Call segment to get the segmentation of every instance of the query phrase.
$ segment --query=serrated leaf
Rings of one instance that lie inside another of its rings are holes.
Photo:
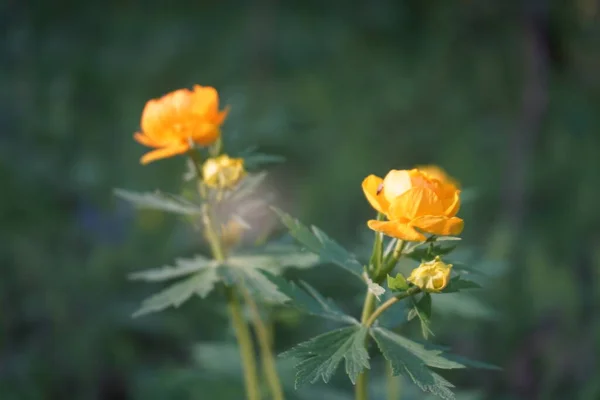
[[[293,267],[300,268],[309,268],[319,263],[319,257],[313,253],[301,250],[295,246],[289,245],[270,245],[251,253],[239,253],[228,258],[227,263],[230,265],[242,268],[248,267],[252,268],[256,268],[276,274],[280,274],[287,268]]]
[[[187,215],[196,215],[201,213],[202,211],[200,206],[189,201],[182,197],[157,191],[152,193],[148,192],[142,193],[138,193],[121,189],[115,189],[114,191],[115,195],[132,203],[135,207],[143,209],[151,209]]]
[[[365,341],[368,329],[362,326],[353,326],[335,330],[318,336],[308,341],[301,343],[281,355],[285,357],[293,357],[299,360],[296,366],[296,377],[295,384],[296,388],[308,382],[313,383],[322,378],[325,383],[329,382],[341,361],[345,359],[345,370],[353,384],[364,369],[370,369],[368,352],[365,347]]]
[[[436,236],[435,239],[436,242],[449,241],[458,241],[462,240],[462,238],[454,236]]]
[[[385,329],[379,327],[371,329],[371,334],[385,358],[391,363],[393,374],[397,375],[401,374],[409,379],[424,391],[434,394],[446,400],[452,400],[456,398],[450,389],[453,385],[440,376],[429,369],[427,365],[432,364],[445,365],[445,360],[436,353],[427,350],[423,348],[419,348],[418,344]]]
[[[494,370],[499,371],[503,369],[498,366],[491,364],[479,361],[469,359],[465,357],[460,356],[453,354],[444,354],[444,357],[448,360],[456,362],[466,367],[474,368],[479,369]]]
[[[344,323],[359,324],[357,320],[343,312],[332,300],[324,297],[314,288],[307,283],[302,281],[297,285],[282,278],[271,274],[265,273],[271,281],[275,283],[281,292],[288,296],[291,301],[287,304],[302,312],[315,316]]]
[[[162,281],[177,278],[197,272],[205,268],[209,268],[214,267],[219,264],[215,260],[211,260],[199,255],[198,255],[191,259],[176,259],[174,266],[165,266],[160,268],[136,272],[129,275],[129,278],[133,280],[153,281]]]
[[[412,250],[405,255],[410,258],[420,262],[424,260],[427,261],[433,260],[437,256],[442,256],[448,254],[453,251],[456,247],[456,245],[444,246],[439,246],[428,244],[424,247],[417,247]]]
[[[345,269],[361,279],[362,281],[362,275],[363,267],[353,254],[349,252],[318,228],[313,226],[312,231],[300,222],[279,209],[273,208],[283,223],[288,229],[291,235],[310,251],[318,255],[322,261],[332,263]]]
[[[257,268],[247,268],[234,266],[228,263],[219,268],[219,273],[224,283],[229,286],[236,284],[240,285],[246,288],[251,295],[267,303],[284,303],[290,298],[280,291],[277,286],[271,281]]]
[[[435,311],[441,315],[451,315],[452,317],[457,316],[468,318],[486,319],[491,320],[497,318],[497,312],[488,305],[484,303],[479,299],[463,293],[451,293],[447,294],[443,294],[443,301],[437,302]]]
[[[405,278],[401,273],[397,273],[396,277],[392,278],[389,274],[387,277],[387,284],[389,289],[393,291],[404,291],[408,289],[408,284]]]
[[[136,317],[154,312],[161,311],[169,307],[178,307],[194,295],[204,298],[211,292],[219,278],[215,268],[206,268],[191,276],[144,300],[139,310],[135,312],[133,316]]]
[[[475,289],[479,289],[482,287],[477,283],[469,280],[463,279],[459,276],[458,276],[451,279],[447,286],[442,291],[442,293],[451,293],[458,292],[462,290]]]
[[[430,293],[424,293],[422,297],[417,301],[412,300],[414,306],[408,316],[409,320],[417,316],[419,317],[421,327],[422,335],[426,340],[431,334],[433,337],[433,333],[429,327],[430,323],[432,304],[432,299]]]
[[[271,207],[278,216],[283,224],[288,228],[290,235],[303,245],[310,251],[318,255],[323,247],[319,239],[312,233],[310,229],[301,223],[301,222],[280,210],[274,207]]]
[[[286,158],[282,156],[263,153],[254,152],[246,155],[241,155],[240,157],[244,158],[244,166],[248,169],[253,169],[266,164],[281,163],[286,161]]]

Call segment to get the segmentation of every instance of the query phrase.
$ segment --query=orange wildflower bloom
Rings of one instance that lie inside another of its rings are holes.
[[[365,178],[362,184],[363,191],[367,199],[372,206],[387,217],[388,221],[369,220],[368,225],[371,229],[402,240],[413,241],[423,241],[427,239],[422,232],[443,236],[460,234],[464,224],[463,220],[455,216],[460,208],[460,192],[454,184],[441,181],[417,169],[411,170],[392,170],[386,175],[385,179],[372,175]]]
[[[438,180],[443,183],[448,183],[452,184],[458,188],[460,188],[460,183],[453,178],[448,175],[445,170],[440,167],[436,165],[425,165],[421,166],[414,167],[417,169],[426,174],[430,177]]]
[[[169,157],[187,152],[191,147],[193,143],[203,146],[207,146],[215,142],[220,136],[220,127],[228,113],[227,109],[219,111],[219,97],[215,88],[195,85],[193,90],[185,89],[180,89],[170,93],[158,99],[153,99],[147,102],[143,111],[141,121],[142,132],[135,133],[134,138],[139,143],[156,149],[144,155],[141,159],[141,164],[147,164],[156,160]]]

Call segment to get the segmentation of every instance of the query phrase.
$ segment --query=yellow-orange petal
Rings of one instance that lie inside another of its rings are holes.
[[[219,126],[211,123],[201,123],[196,125],[191,133],[191,137],[194,142],[202,146],[207,146],[215,142],[220,136],[220,131]]]
[[[389,212],[391,219],[399,219],[404,218],[410,220],[426,215],[443,215],[444,211],[442,203],[436,193],[431,189],[424,187],[415,187],[410,189],[393,201],[390,205]]]
[[[403,194],[409,190],[412,186],[411,177],[410,172],[405,170],[390,170],[383,180],[384,189],[383,187],[383,194],[387,201],[391,203],[399,196]]]
[[[387,221],[369,220],[367,224],[369,228],[375,231],[380,232],[386,235],[403,240],[408,241],[422,241],[427,240],[425,236],[407,224],[396,221]]]
[[[166,158],[176,155],[185,153],[190,149],[189,144],[185,143],[181,143],[167,147],[158,149],[145,154],[140,160],[141,164],[145,165],[151,162],[159,159]]]
[[[159,147],[157,143],[151,138],[144,134],[139,132],[138,132],[134,134],[134,140],[143,145],[150,147]]]
[[[429,233],[441,236],[452,236],[460,234],[462,232],[464,225],[464,221],[457,217],[447,218],[449,217],[428,215],[426,216],[421,216],[410,222],[410,225],[418,228],[428,233]]]
[[[441,182],[446,184],[450,184],[458,188],[460,187],[459,182],[449,175],[448,175],[446,171],[440,167],[436,165],[422,165],[414,167],[427,175],[431,178],[436,179]]]
[[[231,107],[227,106],[223,110],[217,113],[213,122],[213,123],[217,125],[221,125],[228,115],[230,108]]]
[[[378,177],[374,175],[370,175],[362,181],[362,188],[365,196],[373,208],[379,212],[386,214],[388,212],[389,204],[385,198],[382,192],[382,186],[383,182],[382,178]]]
[[[444,215],[448,217],[452,217],[456,215],[459,211],[461,202],[460,201],[460,190],[453,190],[453,194],[448,195],[447,193],[445,198],[442,198],[442,202],[445,209]]]

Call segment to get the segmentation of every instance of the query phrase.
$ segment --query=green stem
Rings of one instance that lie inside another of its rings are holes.
[[[398,376],[394,376],[391,364],[388,360],[385,364],[386,366],[386,382],[387,400],[400,400],[401,390],[400,381]]]
[[[382,268],[378,273],[375,279],[375,283],[380,284],[385,278],[394,268],[402,255],[404,249],[406,244],[406,242],[402,240],[398,240],[392,254],[388,258]]]
[[[243,369],[246,393],[248,400],[260,400],[261,396],[258,382],[257,369],[253,346],[249,328],[244,319],[239,301],[235,293],[233,288],[227,288],[227,296],[231,319],[239,346]]]
[[[375,275],[379,274],[382,264],[383,240],[383,234],[379,232],[375,232],[375,236],[373,248],[369,266],[372,273],[371,275]],[[377,220],[383,220],[383,214],[378,212],[377,216]]]
[[[355,388],[355,400],[368,400],[368,370],[362,371],[357,378]],[[375,297],[373,293],[367,291],[367,293],[363,307],[361,319],[361,323],[365,323],[369,319],[375,308]],[[367,346],[368,340],[368,336],[365,340],[365,347]]]
[[[231,315],[231,320],[239,347],[243,369],[246,395],[248,400],[260,400],[261,398],[259,382],[253,344],[249,328],[245,320],[242,312],[240,303],[236,295],[233,286],[226,289],[228,307]],[[202,207],[202,221],[205,230],[205,234],[215,260],[221,262],[225,260],[226,255],[222,246],[218,233],[214,227],[211,209],[206,193],[202,184],[202,173],[200,165],[201,161],[197,152],[190,150],[189,154],[195,167],[198,177],[200,194],[205,200]]]
[[[262,319],[257,305],[248,292],[242,289],[244,300],[248,306],[250,311],[252,323],[257,336],[260,349],[261,360],[265,375],[266,380],[272,395],[272,400],[284,400],[284,395],[277,371],[274,357],[271,346],[271,339],[269,331],[266,325]]]
[[[376,320],[380,315],[394,304],[403,299],[417,294],[421,291],[421,288],[414,286],[403,292],[394,297],[389,299],[381,305],[374,311],[370,315],[366,321],[360,321],[367,327],[371,327]]]
[[[369,275],[378,279],[382,265],[383,240],[382,236],[379,232],[375,232],[374,244],[370,261]],[[368,400],[368,371],[364,370],[357,378],[355,386],[355,400]],[[361,318],[361,323],[365,323],[369,319],[375,308],[376,297],[372,292],[367,291],[363,307]],[[383,218],[383,214],[378,212],[377,217],[378,221]],[[365,348],[368,344],[368,336],[365,340]],[[379,283],[376,280],[375,283]]]

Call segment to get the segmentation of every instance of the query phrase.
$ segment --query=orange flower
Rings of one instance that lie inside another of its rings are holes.
[[[193,143],[203,146],[207,146],[215,142],[220,136],[220,126],[226,117],[228,110],[219,111],[219,99],[217,91],[213,88],[195,85],[192,91],[188,89],[179,89],[160,98],[148,101],[143,111],[141,122],[142,131],[135,134],[134,139],[142,144],[156,149],[144,155],[141,159],[142,164],[184,153],[188,151]]]
[[[454,184],[441,181],[417,169],[410,170],[391,170],[384,179],[373,175],[368,176],[361,184],[365,195],[370,204],[378,211],[386,215],[388,221],[382,221],[372,220],[368,221],[369,228],[393,237],[409,241],[422,241],[427,238],[420,231],[436,235],[457,235],[462,231],[464,223],[462,219],[455,216],[460,208],[460,192]]]
[[[458,188],[460,188],[459,182],[454,179],[447,174],[445,170],[444,170],[438,166],[434,165],[423,165],[425,166],[420,166],[414,167],[417,169],[426,174],[430,177],[438,180],[443,183],[448,183],[452,184]]]

